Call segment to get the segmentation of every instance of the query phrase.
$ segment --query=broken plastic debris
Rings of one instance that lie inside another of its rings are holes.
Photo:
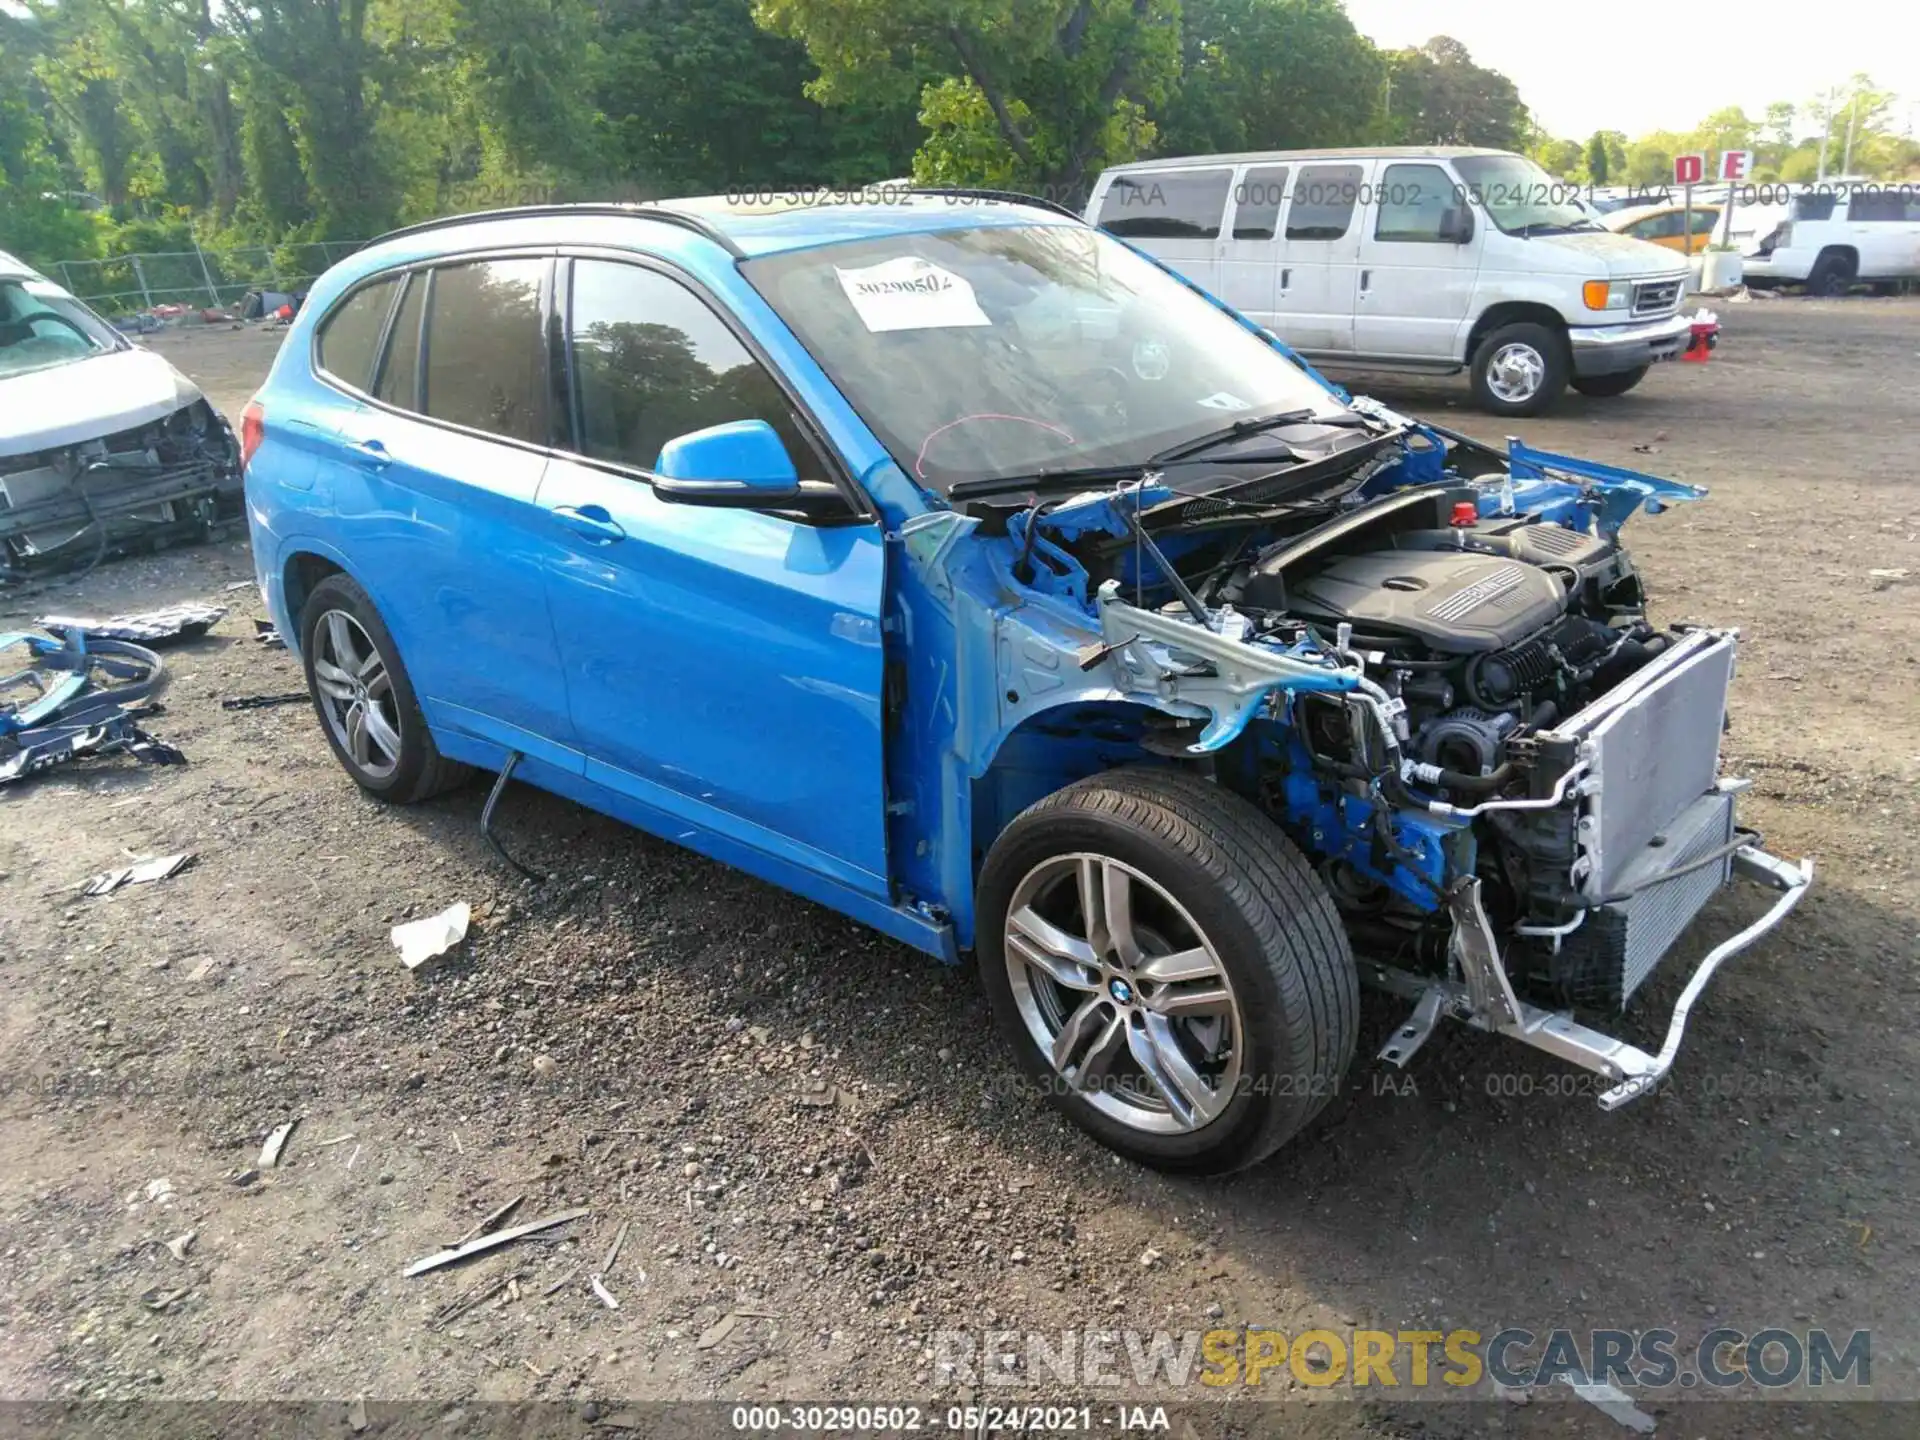
[[[35,623],[43,628],[58,632],[78,630],[89,637],[139,641],[150,644],[166,640],[197,638],[203,635],[227,613],[225,606],[186,603],[161,609],[100,619],[87,617],[39,616]]]
[[[411,970],[451,949],[466,936],[470,919],[470,906],[464,900],[433,916],[393,927],[389,939],[399,952],[402,965]]]
[[[1654,1417],[1639,1409],[1626,1392],[1608,1382],[1582,1382],[1568,1379],[1567,1383],[1576,1395],[1622,1426],[1643,1434],[1651,1434],[1657,1425]]]
[[[266,1138],[257,1163],[262,1170],[276,1167],[285,1143],[298,1123],[297,1118],[277,1126]]]
[[[124,885],[150,883],[166,878],[178,872],[193,858],[193,852],[182,852],[174,855],[151,859],[129,866],[100,872],[88,881],[83,891],[85,896],[99,896],[108,894]]]

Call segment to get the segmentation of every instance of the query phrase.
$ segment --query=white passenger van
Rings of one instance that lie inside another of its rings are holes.
[[[1688,275],[1684,258],[1652,244],[1607,232],[1573,203],[1578,192],[1519,155],[1466,147],[1249,153],[1162,159],[1117,166],[1100,175],[1085,217],[1169,265],[1316,363],[1448,373],[1469,370],[1476,403],[1499,415],[1532,415],[1549,407],[1569,382],[1584,395],[1615,396],[1634,387],[1654,363],[1682,353],[1691,324],[1679,311]]]

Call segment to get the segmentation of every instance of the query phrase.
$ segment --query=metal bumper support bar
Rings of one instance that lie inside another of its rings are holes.
[[[1455,903],[1456,941],[1453,952],[1466,981],[1431,981],[1379,963],[1363,965],[1363,977],[1378,986],[1417,1001],[1415,1012],[1380,1052],[1381,1059],[1397,1067],[1405,1065],[1444,1015],[1492,1032],[1509,1036],[1617,1083],[1597,1097],[1601,1109],[1611,1111],[1656,1089],[1676,1061],[1692,1008],[1722,964],[1776,928],[1801,899],[1814,876],[1811,860],[1794,864],[1752,846],[1742,846],[1732,857],[1733,872],[1780,893],[1764,915],[1714,948],[1695,969],[1673,1009],[1661,1048],[1656,1055],[1577,1022],[1569,1012],[1545,1010],[1515,998],[1487,930],[1475,883]]]

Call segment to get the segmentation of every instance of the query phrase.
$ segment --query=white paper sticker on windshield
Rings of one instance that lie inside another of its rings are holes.
[[[917,256],[903,256],[874,266],[852,270],[836,269],[836,275],[863,324],[873,333],[915,329],[988,326],[991,322],[981,309],[971,286],[961,277]]]

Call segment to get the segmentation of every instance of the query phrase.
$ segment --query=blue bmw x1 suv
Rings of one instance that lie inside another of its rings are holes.
[[[1519,445],[1496,449],[1336,390],[1264,332],[1173,273],[1065,212],[983,192],[909,192],[850,202],[556,207],[468,216],[393,233],[318,281],[241,427],[258,579],[341,765],[372,795],[419,802],[476,768],[523,779],[757,874],[949,961],[971,954],[1021,1068],[1075,1122],[1128,1156],[1175,1171],[1250,1165],[1298,1132],[1336,1090],[1354,1055],[1362,979],[1412,1002],[1379,1059],[1402,1066],[1443,1019],[1515,1038],[1590,1072],[1606,1109],[1651,1090],[1674,1064],[1689,1009],[1717,966],[1781,922],[1812,878],[1735,823],[1736,783],[1717,773],[1734,633],[1656,624],[1618,529],[1631,514],[1699,497],[1693,488]],[[1696,960],[1655,1053],[1605,1030],[1717,891],[1740,875],[1777,892],[1759,918]]]

